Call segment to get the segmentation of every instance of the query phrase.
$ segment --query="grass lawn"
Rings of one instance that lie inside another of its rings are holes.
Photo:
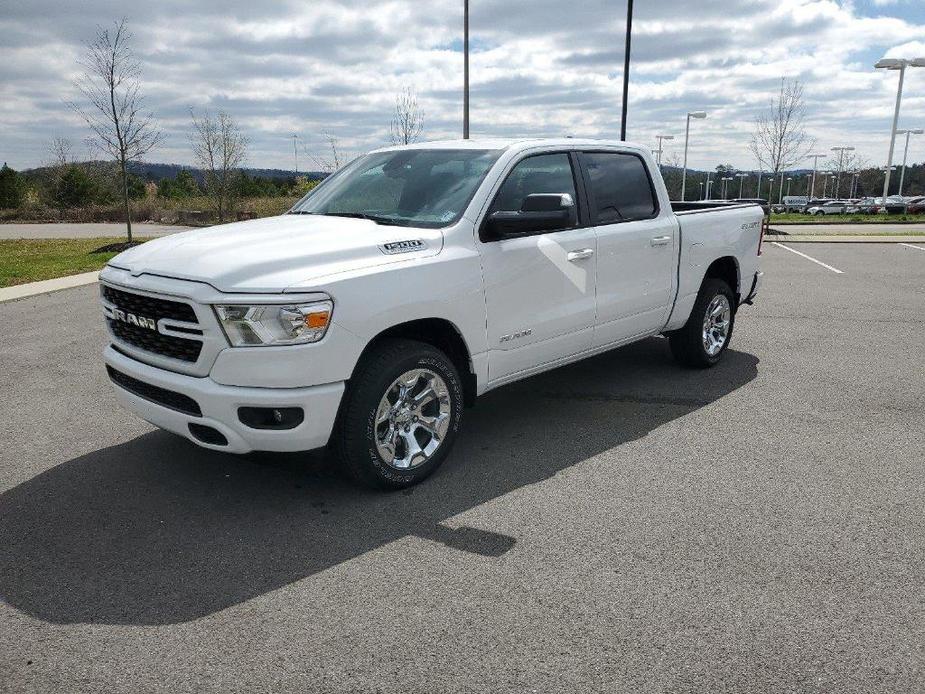
[[[803,224],[843,224],[847,223],[856,224],[878,224],[917,223],[925,223],[925,215],[898,215],[876,214],[837,214],[821,216],[793,213],[772,214],[770,218],[770,223],[783,225],[788,223]]]
[[[94,250],[109,244],[124,241],[124,237],[115,238],[59,239],[22,239],[0,240],[0,287],[6,287],[35,281],[44,280],[101,269],[117,253],[93,253]],[[143,241],[148,239],[137,239]]]

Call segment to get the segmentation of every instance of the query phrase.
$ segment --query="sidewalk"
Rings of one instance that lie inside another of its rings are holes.
[[[48,293],[94,283],[98,280],[99,270],[90,272],[47,280],[17,285],[0,289],[0,303],[24,298],[35,295]]]

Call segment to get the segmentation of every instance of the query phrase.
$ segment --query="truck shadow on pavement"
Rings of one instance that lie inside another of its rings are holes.
[[[481,530],[442,524],[449,518],[524,486],[542,481],[592,456],[641,437],[660,426],[710,404],[751,381],[757,375],[757,357],[730,349],[721,365],[709,371],[684,371],[672,363],[665,340],[653,338],[489,393],[467,415],[455,450],[438,472],[416,489],[386,493],[361,490],[342,480],[325,454],[235,456],[203,450],[172,434],[156,432],[64,462],[0,496],[0,596],[12,606],[47,622],[158,625],[197,619],[284,586],[408,535],[419,536],[461,550],[496,557],[511,549],[517,539]]]

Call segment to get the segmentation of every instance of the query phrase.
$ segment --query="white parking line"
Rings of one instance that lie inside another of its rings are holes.
[[[925,247],[904,243],[899,243],[898,245],[919,250],[925,251]]]
[[[822,262],[810,256],[778,242],[775,241],[771,244],[789,251],[823,267],[838,274],[843,274],[843,271]]]

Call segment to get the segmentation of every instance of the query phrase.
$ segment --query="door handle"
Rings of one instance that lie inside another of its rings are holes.
[[[587,249],[583,249],[567,252],[567,260],[572,262],[584,259],[589,258],[594,255],[594,250],[590,248],[585,248]]]
[[[660,236],[658,237],[653,237],[650,242],[652,247],[666,245],[671,242],[671,236]]]

